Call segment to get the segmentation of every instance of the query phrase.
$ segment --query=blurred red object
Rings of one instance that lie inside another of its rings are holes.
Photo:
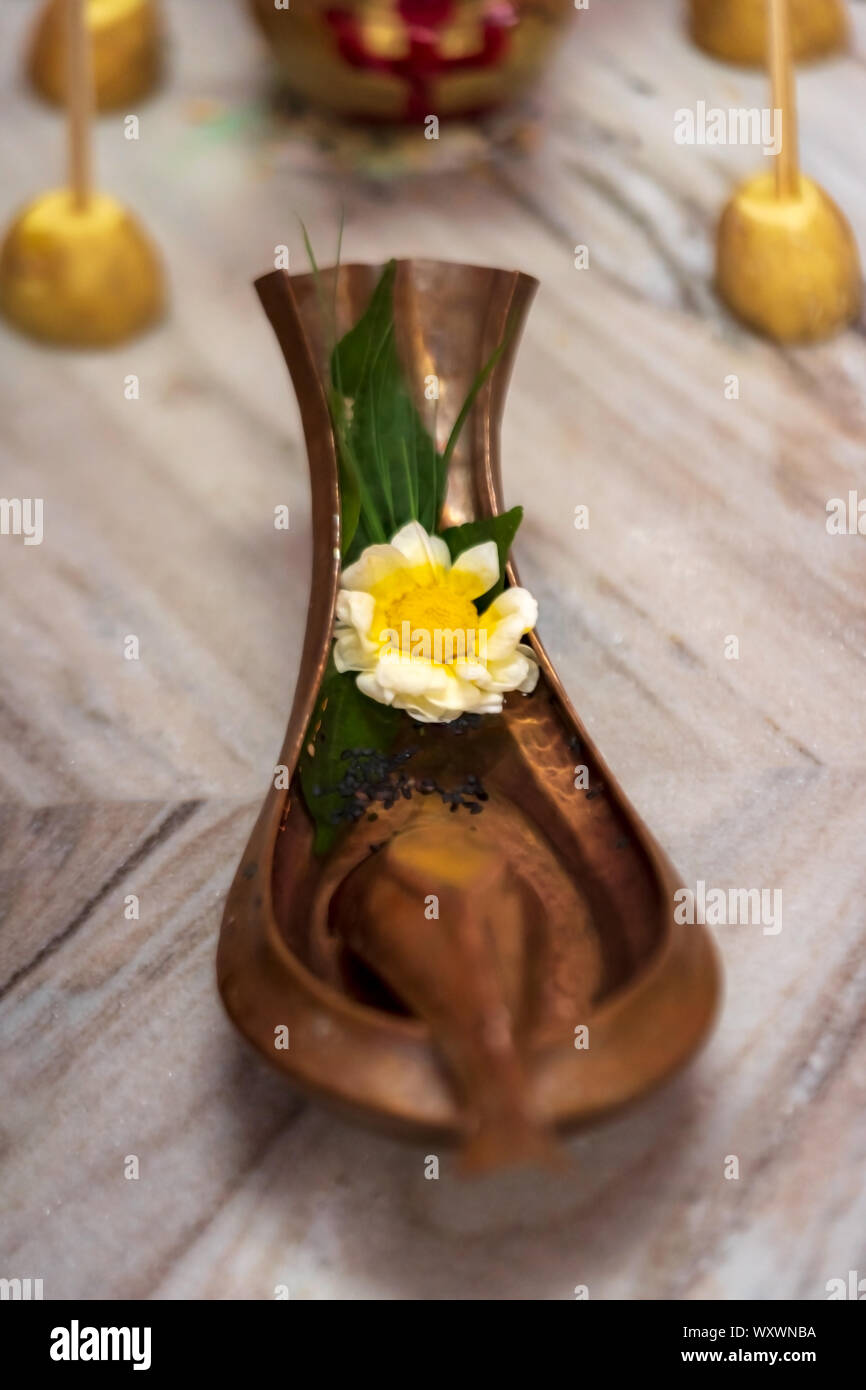
[[[517,97],[540,73],[553,40],[565,18],[574,11],[573,0],[341,0],[292,0],[289,9],[276,9],[272,0],[250,0],[254,13],[272,45],[292,88],[317,105],[350,116],[409,121],[477,114]]]

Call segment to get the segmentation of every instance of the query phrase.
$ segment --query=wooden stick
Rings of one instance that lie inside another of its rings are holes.
[[[795,76],[791,44],[789,0],[769,0],[769,61],[771,84],[771,99],[773,111],[780,111],[782,142],[775,166],[777,197],[797,197],[800,188]]]
[[[93,86],[90,36],[86,20],[86,0],[66,0],[67,48],[68,52],[67,75],[68,140],[69,150],[69,178],[75,207],[80,210],[86,206],[90,198],[92,183],[90,129],[93,104]]]

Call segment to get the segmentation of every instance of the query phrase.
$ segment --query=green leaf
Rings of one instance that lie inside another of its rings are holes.
[[[314,852],[320,855],[328,852],[345,827],[345,823],[332,823],[333,815],[351,803],[351,798],[337,790],[348,769],[342,752],[352,749],[369,749],[386,753],[393,744],[401,717],[398,711],[373,701],[358,690],[354,674],[338,672],[331,662],[322,681],[300,759],[299,772],[305,802],[315,824]]]
[[[359,468],[349,440],[343,398],[333,390],[329,394],[330,413],[333,420],[339,475],[341,529],[341,551],[344,561],[351,549],[359,524],[362,501],[361,482]]]
[[[423,422],[407,386],[396,346],[393,298],[397,262],[387,263],[362,317],[333,348],[330,361],[331,387],[328,394],[339,463],[343,563],[349,563],[369,545],[387,540],[407,521],[417,519],[431,535],[436,532],[444,499],[449,458],[481,388],[499,360],[512,330],[508,325],[502,341],[477,374],[441,455]],[[360,749],[386,754],[393,747],[403,715],[360,694],[352,673],[337,673],[332,660],[324,676],[298,765],[302,792],[315,826],[314,853],[327,854],[347,824],[337,814],[357,804],[351,789],[340,790],[350,766],[342,754]],[[502,571],[523,513],[519,506],[500,516],[474,521],[443,533],[452,557],[490,538],[496,542]],[[327,317],[328,306],[312,247],[303,229],[323,313]],[[503,578],[476,604],[482,612],[505,585]],[[331,323],[336,323],[336,303],[330,305]]]
[[[472,521],[459,526],[448,528],[442,534],[448,546],[453,561],[466,550],[490,540],[495,541],[498,549],[500,572],[499,580],[485,595],[474,601],[478,611],[482,613],[504,588],[504,572],[511,546],[523,516],[523,507],[517,506],[502,514]]]
[[[346,397],[353,398],[358,395],[369,369],[373,346],[380,342],[393,323],[393,290],[396,273],[396,262],[393,258],[385,266],[365,312],[357,322],[334,347],[331,358],[331,375],[335,385]]]
[[[343,555],[346,560],[354,559],[367,545],[389,539],[404,523],[416,518],[430,534],[435,531],[443,499],[446,471],[437,454],[434,441],[425,426],[409,392],[398,355],[394,327],[393,298],[396,264],[393,260],[386,265],[365,312],[335,347],[330,361],[335,397],[352,401],[351,416],[347,420],[341,452],[346,454],[341,469],[351,481],[356,477],[359,496],[359,520]]]

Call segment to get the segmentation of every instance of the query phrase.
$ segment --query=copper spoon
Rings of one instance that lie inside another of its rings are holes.
[[[270,789],[227,898],[218,951],[218,983],[226,1008],[243,1034],[286,1075],[356,1116],[407,1134],[461,1142],[470,1168],[546,1158],[553,1134],[597,1119],[644,1094],[680,1067],[704,1040],[716,1010],[720,982],[715,948],[705,927],[674,922],[676,874],[606,767],[570,703],[539,639],[531,637],[542,675],[532,696],[507,696],[505,710],[459,738],[432,725],[421,765],[444,776],[473,764],[490,792],[483,814],[459,820],[433,799],[400,801],[374,822],[358,821],[324,859],[312,854],[313,827],[295,773],[329,655],[340,568],[338,463],[326,396],[329,329],[313,276],[274,272],[255,285],[287,361],[300,407],[310,466],[314,544],[311,598],[299,677],[280,762],[294,771],[288,790]],[[450,465],[442,527],[503,511],[498,449],[499,423],[517,339],[537,282],[518,272],[424,260],[399,261],[393,301],[397,339],[408,380],[419,394],[431,373],[440,380],[437,443],[444,442],[471,382],[511,325],[506,348],[474,405]],[[358,320],[382,271],[380,266],[346,265],[322,274],[327,298],[334,294],[339,333]],[[575,789],[577,765],[588,769],[588,788]],[[438,902],[439,918],[424,915],[431,894]]]

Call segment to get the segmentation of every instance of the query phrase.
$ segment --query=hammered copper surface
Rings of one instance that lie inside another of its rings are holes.
[[[447,782],[470,769],[481,774],[490,799],[477,817],[416,796],[351,827],[323,861],[312,854],[312,826],[295,777],[288,791],[270,789],[227,900],[218,954],[219,984],[227,1009],[243,1033],[281,1070],[325,1098],[393,1128],[466,1141],[469,1162],[478,1167],[549,1154],[549,1131],[589,1121],[640,1095],[680,1066],[706,1036],[720,991],[715,952],[706,928],[673,922],[674,871],[617,786],[572,709],[540,642],[532,635],[542,674],[533,696],[507,696],[505,710],[462,736],[430,725],[412,767]],[[423,382],[432,372],[441,382],[435,429],[441,447],[474,376],[510,326],[509,345],[478,398],[451,463],[443,524],[502,511],[497,435],[513,354],[536,282],[519,273],[429,261],[398,263],[394,314],[403,364],[423,409]],[[333,298],[333,272],[323,272],[324,296],[309,277],[275,272],[256,284],[286,358],[299,401],[311,472],[314,554],[310,610],[297,688],[280,762],[295,770],[328,655],[339,574],[339,497],[335,451],[324,388],[329,330],[320,306]],[[357,321],[381,272],[380,266],[343,266],[336,284],[337,332]],[[430,893],[439,899],[439,920],[426,920],[422,906]],[[575,789],[575,767],[588,767],[589,788]],[[290,1028],[289,1049],[274,1047],[280,1024]],[[575,1046],[575,1029],[589,1028],[589,1048]],[[407,719],[404,742],[417,741]]]

